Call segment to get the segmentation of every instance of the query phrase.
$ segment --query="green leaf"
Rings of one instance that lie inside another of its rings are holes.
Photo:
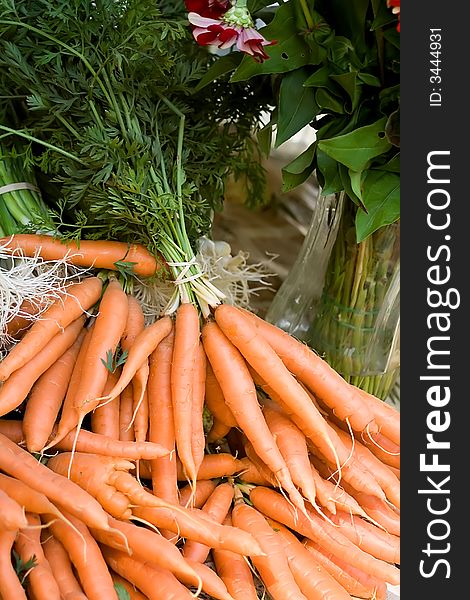
[[[102,358],[101,359],[102,364],[103,364],[110,373],[114,373],[115,369],[114,368],[114,359],[113,350],[109,349],[106,354],[106,360]]]
[[[120,274],[125,275],[133,275],[134,273],[134,266],[138,263],[129,261],[124,261],[120,260],[115,262],[114,265],[117,269]]]
[[[263,47],[270,58],[262,63],[255,62],[250,55],[245,55],[240,64],[231,78],[231,82],[238,82],[247,80],[256,75],[289,72],[307,64],[311,61],[312,53],[308,45],[299,33],[299,20],[303,18],[296,3],[288,2],[279,6],[272,22],[259,30],[266,39],[276,41],[274,45]]]
[[[271,151],[272,143],[273,126],[272,122],[270,122],[257,132],[257,139],[260,146],[260,150],[266,158],[269,157]]]
[[[27,576],[32,569],[37,566],[37,559],[35,555],[32,555],[25,563],[21,558],[17,552],[14,549],[12,552],[15,571],[23,586],[25,584],[25,580]]]
[[[338,114],[342,114],[345,112],[343,102],[340,101],[337,96],[331,93],[327,90],[323,88],[320,88],[315,91],[315,98],[316,102],[321,109],[325,109]]]
[[[128,351],[126,350],[122,351],[119,343],[114,354],[113,353],[112,349],[109,349],[106,354],[106,360],[102,359],[101,360],[102,363],[110,373],[114,373],[118,367],[124,365],[127,359]]]
[[[358,210],[356,216],[356,234],[358,243],[362,241],[379,228],[397,221],[400,217],[400,179],[397,174],[385,171],[371,170],[366,173],[363,182],[363,202],[367,209],[367,214],[362,210]]]
[[[329,21],[335,24],[335,31],[337,35],[342,35],[350,39],[354,46],[360,52],[364,51],[365,47],[366,18],[369,5],[369,0],[356,0],[352,1],[344,0],[328,0],[328,11],[330,14]]]
[[[391,148],[391,144],[386,138],[384,130],[387,118],[383,118],[373,124],[358,128],[349,133],[332,138],[318,141],[318,147],[330,156],[350,169],[354,171],[361,171],[368,167],[369,161],[373,158],[386,152]]]
[[[323,196],[339,192],[344,189],[341,179],[338,162],[319,149],[317,149],[316,164],[317,162],[317,176],[320,180],[320,173],[323,180],[321,183],[322,191]]]
[[[129,592],[127,591],[121,583],[114,583],[114,588],[115,588],[118,599],[119,600],[131,600]]]
[[[369,85],[375,87],[380,87],[381,83],[379,78],[373,75],[368,73],[358,72],[357,77],[363,82],[367,85]]]
[[[282,181],[283,179],[282,191],[287,192],[304,183],[312,173],[314,169],[313,165],[315,156],[316,142],[314,142],[303,152],[286,166],[282,170]]]
[[[393,172],[396,173],[400,173],[400,153],[398,153],[392,157],[388,162],[383,165],[380,166],[380,170]]]
[[[316,115],[320,112],[320,108],[315,100],[315,91],[310,88],[306,88],[302,85],[308,76],[308,70],[301,68],[289,73],[283,77],[280,88],[279,103],[279,108],[275,146],[276,148],[289,139],[306,125],[313,120]]]
[[[243,54],[239,52],[233,52],[218,58],[211,66],[200,80],[193,90],[194,94],[206,86],[220,77],[236,69],[239,65],[243,57]]]
[[[349,176],[351,184],[351,187],[357,198],[359,198],[362,202],[362,183],[363,171],[353,171],[349,168]]]
[[[282,172],[282,192],[286,193],[297,187],[305,182],[312,173],[314,171],[310,166],[300,173],[296,173]]]
[[[334,74],[330,75],[331,79],[339,84],[347,93],[350,99],[351,103],[351,110],[354,110],[357,105],[360,95],[360,89],[357,83],[357,78],[358,74],[356,70],[348,73],[344,73],[337,75]]]

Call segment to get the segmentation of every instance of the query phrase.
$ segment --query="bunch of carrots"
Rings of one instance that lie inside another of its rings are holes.
[[[350,384],[304,344],[245,309],[218,302],[205,317],[189,300],[148,324],[138,301],[113,274],[119,261],[129,261],[138,276],[153,275],[160,265],[144,248],[115,242],[84,242],[72,248],[50,238],[41,241],[40,250],[48,260],[68,256],[82,266],[109,270],[107,278],[91,275],[69,286],[35,321],[10,323],[10,334],[18,340],[0,364],[0,598],[115,600],[119,597],[173,600],[204,594],[220,600],[257,600],[261,584],[272,600],[345,600],[351,597],[385,599],[387,584],[398,585],[400,570],[400,449],[399,412]],[[11,246],[26,254],[38,252],[38,236],[15,236]],[[18,576],[18,560],[23,568]]]

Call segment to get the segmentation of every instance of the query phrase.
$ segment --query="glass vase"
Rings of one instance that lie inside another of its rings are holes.
[[[265,318],[299,339],[306,342],[349,382],[383,399],[387,397],[399,374],[400,300],[400,227],[398,222],[381,228],[360,243],[356,242],[355,221],[356,206],[343,194],[332,196],[319,196],[306,237],[295,264],[277,293]]]

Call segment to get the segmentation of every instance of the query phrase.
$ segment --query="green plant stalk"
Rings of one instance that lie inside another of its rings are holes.
[[[348,230],[354,225],[350,215],[346,213],[343,218],[330,260],[322,299],[319,306],[316,318],[311,328],[310,345],[323,355],[330,365],[342,375],[348,382],[381,398],[386,398],[398,374],[398,369],[376,374],[367,375],[368,365],[364,363],[378,311],[384,300],[387,287],[388,271],[393,249],[393,232],[380,230],[359,244],[351,244],[348,240]]]

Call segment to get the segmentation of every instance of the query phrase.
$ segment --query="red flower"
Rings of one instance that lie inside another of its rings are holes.
[[[186,7],[189,13],[190,12],[196,13],[203,17],[217,19],[225,13],[231,6],[229,0],[185,0]]]
[[[387,7],[392,8],[392,13],[398,15],[398,20],[397,31],[400,32],[400,0],[387,0]]]
[[[234,27],[222,21],[205,17],[191,11],[188,15],[188,21],[194,26],[192,34],[199,45],[214,45],[221,49],[231,47],[236,41],[239,35],[239,31]]]
[[[263,49],[263,46],[272,45],[276,42],[272,41],[267,41],[256,29],[252,28],[241,28],[236,44],[238,49],[248,54],[252,55],[257,62],[261,62],[269,58],[269,57]]]

